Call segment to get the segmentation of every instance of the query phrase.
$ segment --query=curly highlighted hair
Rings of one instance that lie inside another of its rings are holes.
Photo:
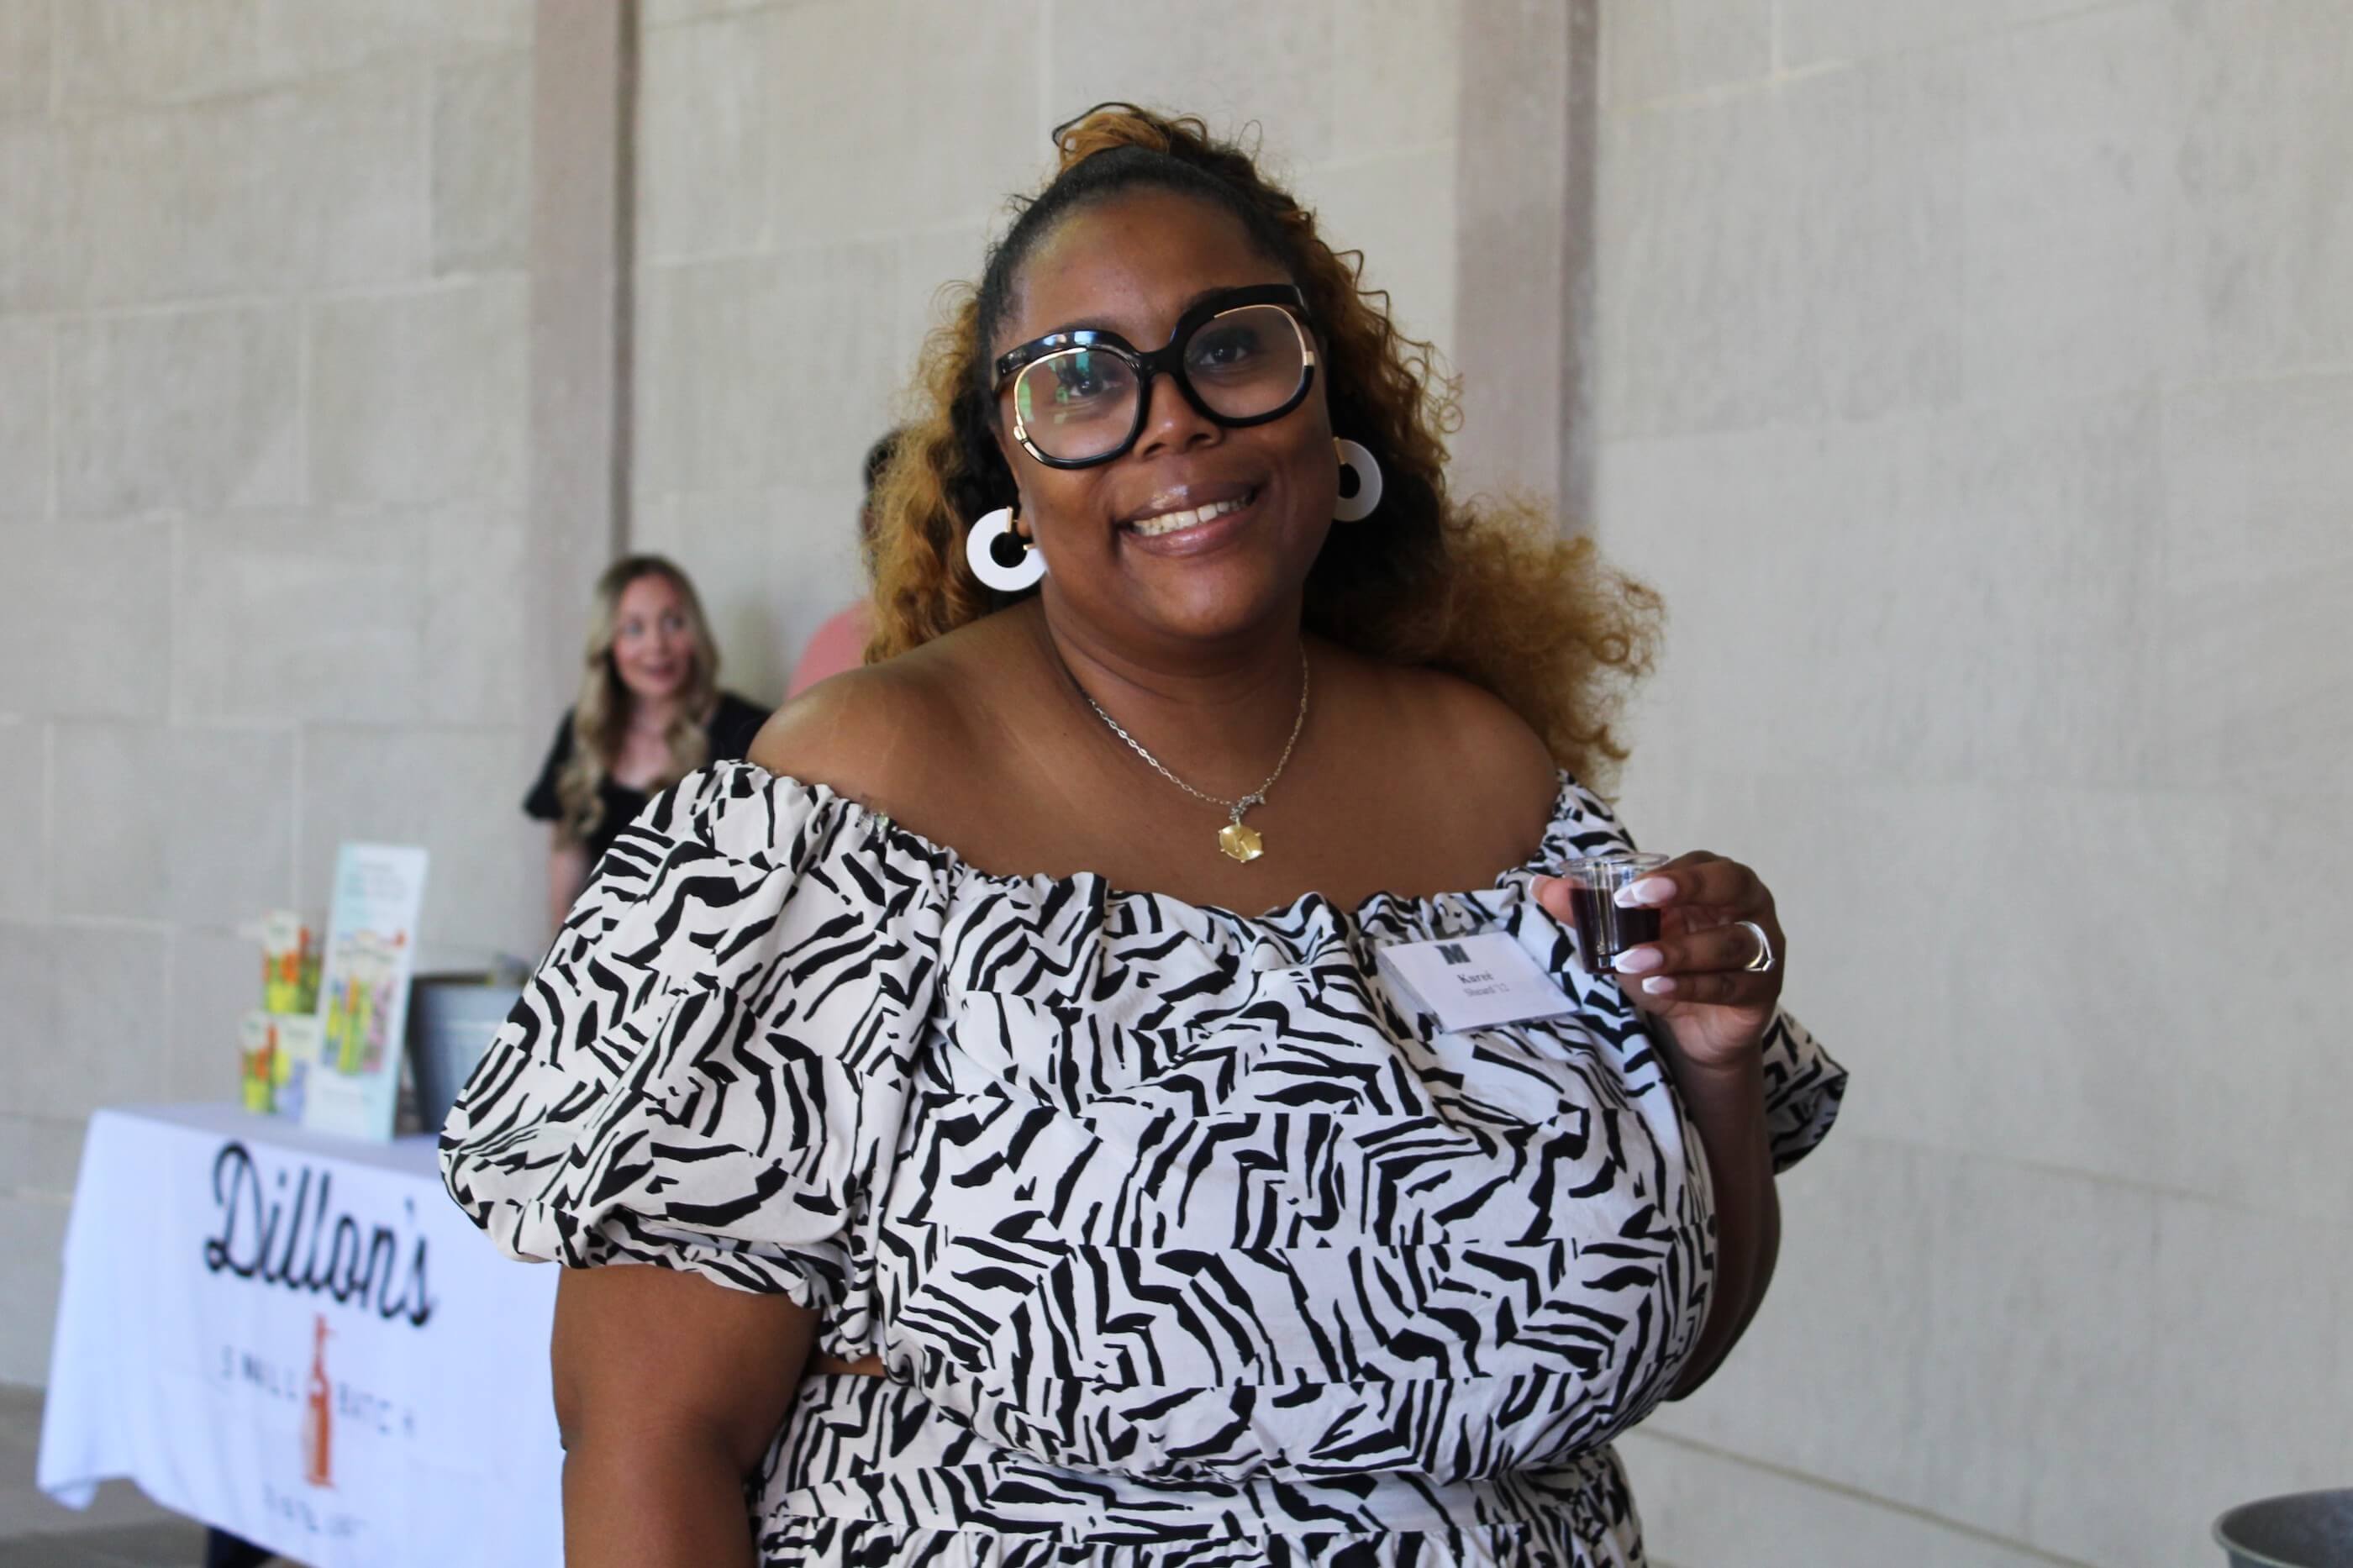
[[[1362,254],[1335,252],[1319,233],[1314,214],[1262,175],[1246,149],[1211,138],[1202,121],[1107,103],[1058,130],[1059,170],[989,251],[979,285],[958,287],[953,311],[926,340],[909,424],[874,491],[875,601],[869,661],[889,658],[1011,603],[971,574],[963,538],[976,518],[1016,500],[1016,482],[995,439],[999,415],[989,348],[1009,309],[1020,265],[1054,225],[1090,204],[1143,187],[1195,196],[1227,210],[1303,289],[1320,337],[1333,429],[1371,449],[1385,476],[1381,503],[1368,518],[1335,528],[1304,584],[1304,621],[1308,630],[1377,660],[1443,669],[1494,693],[1542,736],[1556,762],[1590,784],[1605,783],[1626,752],[1610,728],[1632,679],[1650,668],[1661,613],[1654,593],[1601,563],[1589,539],[1566,536],[1556,519],[1525,502],[1450,496],[1445,437],[1459,426],[1458,388],[1429,343],[1404,337],[1389,320],[1386,293],[1361,286]]]

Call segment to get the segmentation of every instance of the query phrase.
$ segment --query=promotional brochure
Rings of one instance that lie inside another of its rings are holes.
[[[309,1068],[301,1092],[304,1127],[385,1142],[392,1138],[399,1092],[400,1065],[410,977],[427,866],[427,852],[422,848],[346,843],[338,854],[318,1004],[320,1026],[316,1059]]]

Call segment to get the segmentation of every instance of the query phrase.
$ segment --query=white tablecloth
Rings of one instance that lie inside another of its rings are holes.
[[[61,1296],[38,1460],[38,1485],[61,1501],[85,1507],[100,1479],[128,1476],[159,1503],[318,1568],[560,1564],[560,1451],[551,1407],[547,1347],[556,1270],[505,1260],[444,1195],[429,1137],[375,1145],[326,1137],[225,1106],[178,1106],[100,1110],[91,1121],[68,1231]]]

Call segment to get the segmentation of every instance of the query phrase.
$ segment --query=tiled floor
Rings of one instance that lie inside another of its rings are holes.
[[[204,1531],[197,1525],[154,1505],[128,1482],[107,1482],[91,1509],[78,1513],[53,1501],[38,1491],[34,1481],[42,1396],[39,1390],[0,1384],[0,1568],[199,1568],[204,1555]]]

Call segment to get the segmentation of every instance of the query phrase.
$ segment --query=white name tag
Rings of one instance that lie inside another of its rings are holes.
[[[1550,975],[1505,931],[1490,931],[1470,936],[1385,946],[1377,955],[1384,979],[1397,991],[1401,1008],[1435,1015],[1444,1031],[1456,1032],[1572,1013],[1575,1005]]]

